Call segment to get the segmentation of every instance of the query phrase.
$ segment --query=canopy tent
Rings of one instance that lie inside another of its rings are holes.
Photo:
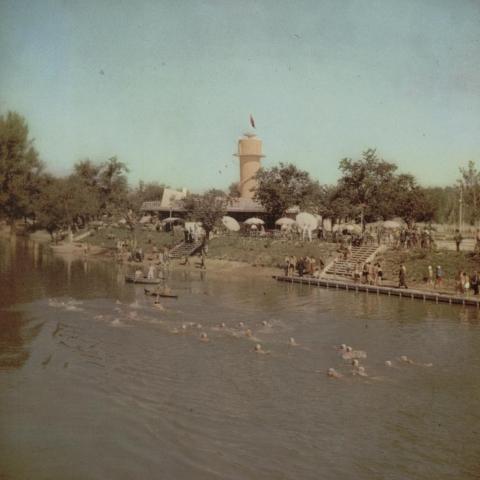
[[[312,214],[306,212],[302,212],[296,215],[296,222],[301,229],[306,228],[310,230],[315,230],[318,226],[318,221],[316,217]]]
[[[222,224],[230,231],[238,231],[240,230],[240,226],[236,219],[232,217],[228,216],[223,216],[222,219]]]
[[[389,220],[383,222],[382,227],[386,229],[395,229],[400,228],[404,225],[395,220]]]
[[[262,219],[255,217],[251,217],[244,221],[244,224],[249,225],[264,225],[265,223]]]

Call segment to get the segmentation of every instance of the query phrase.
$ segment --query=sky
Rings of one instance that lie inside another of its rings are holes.
[[[249,127],[249,114],[253,115],[266,157],[261,162],[267,168],[282,162],[295,164],[323,183],[333,183],[339,178],[338,163],[343,157],[359,158],[363,150],[372,147],[386,160],[397,163],[401,172],[413,173],[423,185],[445,185],[455,182],[461,166],[474,159],[480,167],[480,0],[176,0],[128,1],[116,0],[48,1],[0,0],[0,114],[14,109],[25,117],[41,157],[53,173],[67,174],[78,159],[105,160],[115,155],[130,167],[129,181],[155,181],[196,191],[212,187],[225,189],[239,177],[238,159],[234,157],[237,141]]]

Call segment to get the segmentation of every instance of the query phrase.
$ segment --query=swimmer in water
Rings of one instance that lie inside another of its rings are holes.
[[[337,379],[342,377],[342,375],[333,368],[329,368],[327,371],[327,376],[331,378],[337,378]]]
[[[186,331],[187,329],[187,325],[186,324],[182,324],[181,328],[182,328],[183,331]]]
[[[252,331],[249,329],[248,328],[245,332],[245,336],[248,337],[252,337]]]
[[[262,344],[256,344],[254,348],[254,352],[260,354],[267,354],[270,352],[264,351],[261,345]]]
[[[197,329],[201,329],[202,327],[202,325],[201,324],[197,324],[195,325]]]
[[[208,342],[209,340],[208,335],[204,332],[202,332],[200,336],[200,340],[204,342]]]
[[[365,367],[361,366],[360,366],[353,372],[354,376],[355,374],[361,376],[366,377],[368,376],[365,370]]]
[[[242,328],[245,326],[244,322],[242,321],[241,320],[238,324],[239,327]]]
[[[289,341],[289,345],[292,346],[299,346],[299,345],[295,340],[293,337],[290,337]]]
[[[385,366],[390,367],[392,367],[393,366],[392,361],[388,360],[386,361],[385,362]]]
[[[162,304],[158,301],[155,301],[153,305],[156,308],[162,311],[166,310],[165,309]]]
[[[262,326],[269,326],[269,323],[265,320],[264,320],[261,322]]]
[[[219,328],[224,329],[226,328],[226,325],[223,321],[219,326]]]
[[[433,363],[418,363],[407,357],[407,356],[404,355],[400,357],[400,359],[402,362],[414,365],[428,367],[432,367],[433,365]]]
[[[342,344],[336,347],[338,351],[346,351],[347,347],[346,344]]]

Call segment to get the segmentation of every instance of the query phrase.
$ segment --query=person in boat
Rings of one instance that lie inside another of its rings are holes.
[[[299,346],[299,345],[292,336],[291,338],[290,336],[289,342],[289,346]]]
[[[208,335],[204,332],[202,332],[200,336],[200,340],[204,342],[208,342],[209,340]]]
[[[254,352],[260,354],[264,354],[269,353],[263,349],[261,345],[262,344],[256,344],[254,348]]]

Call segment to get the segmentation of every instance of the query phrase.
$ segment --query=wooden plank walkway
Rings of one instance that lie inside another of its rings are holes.
[[[433,301],[437,303],[446,303],[450,304],[474,306],[480,309],[480,298],[466,297],[412,289],[402,289],[393,287],[362,284],[322,278],[291,276],[276,275],[272,277],[278,281],[321,287],[345,290],[347,291],[372,293],[411,299],[417,299],[425,301]]]

